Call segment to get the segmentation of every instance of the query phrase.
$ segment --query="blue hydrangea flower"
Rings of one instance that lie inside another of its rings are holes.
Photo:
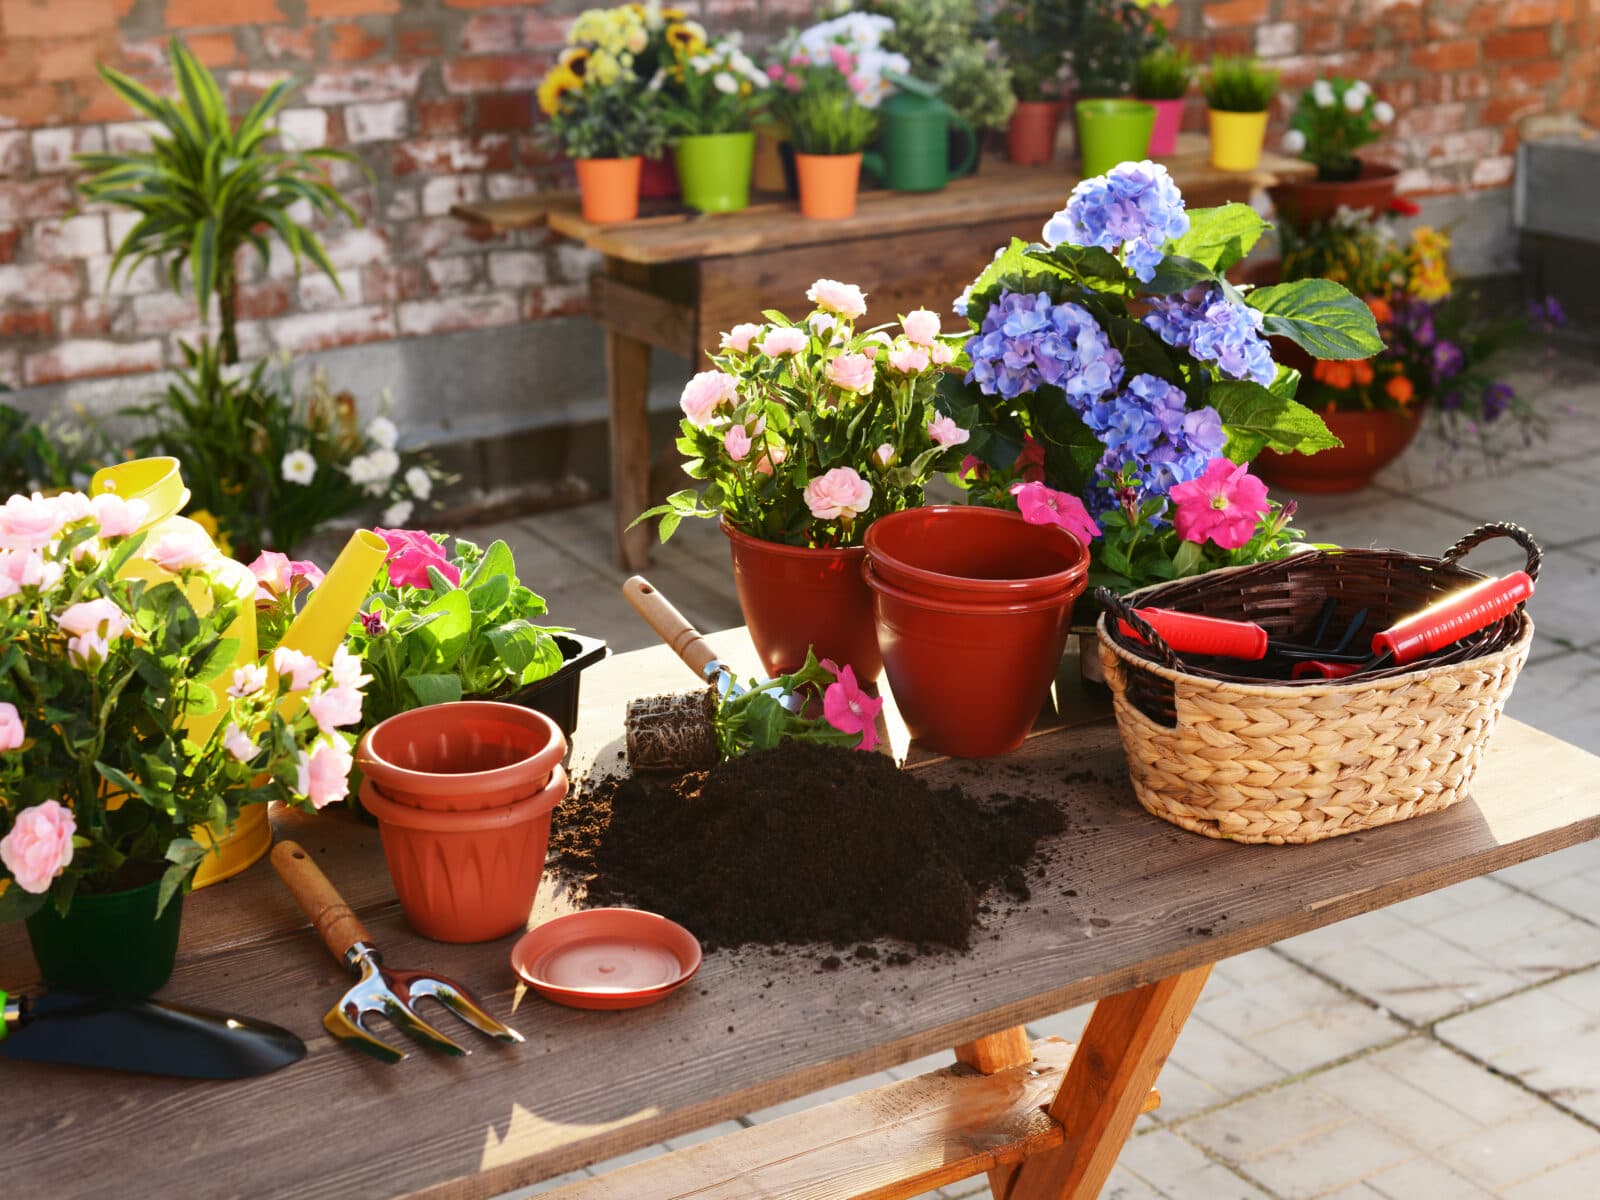
[[[973,364],[966,381],[976,382],[983,393],[1011,399],[1047,384],[1062,388],[1076,408],[1080,410],[1119,387],[1123,377],[1122,359],[1091,314],[1085,308],[1070,302],[1054,304],[1047,293],[1032,294],[1005,292],[991,305],[978,332],[968,339],[965,349]]]
[[[1141,282],[1150,282],[1163,256],[1162,246],[1167,240],[1181,237],[1191,227],[1182,196],[1164,165],[1147,161],[1122,163],[1107,174],[1078,182],[1065,208],[1054,215],[1043,229],[1043,241],[1051,247],[1064,242],[1079,246],[1096,246],[1111,251],[1123,249],[1126,263]]]
[[[1187,409],[1185,392],[1155,375],[1141,374],[1129,379],[1123,391],[1088,407],[1083,420],[1107,448],[1096,470],[1103,481],[1131,466],[1140,484],[1139,503],[1153,495],[1165,496],[1175,484],[1186,482],[1202,474],[1207,463],[1220,452],[1227,439],[1219,415],[1214,408]],[[1090,508],[1098,514],[1117,503],[1110,489],[1102,486],[1091,491]]]
[[[1169,345],[1188,351],[1198,360],[1211,364],[1221,374],[1234,379],[1248,379],[1269,387],[1277,373],[1268,342],[1261,334],[1262,314],[1253,308],[1231,302],[1217,286],[1193,290],[1181,296],[1152,298],[1150,311],[1142,321]]]

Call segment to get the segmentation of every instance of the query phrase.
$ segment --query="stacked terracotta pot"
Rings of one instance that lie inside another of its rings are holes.
[[[558,725],[544,714],[514,705],[484,701],[465,701],[422,708],[396,715],[367,731],[358,747],[357,762],[364,775],[361,802],[378,821],[385,856],[401,905],[410,924],[425,937],[448,942],[484,942],[524,928],[543,872],[552,811],[568,791],[562,763],[568,745]]]
[[[933,750],[958,757],[986,757],[1006,753],[1022,743],[1048,697],[1068,635],[1072,605],[1087,585],[1088,551],[1071,533],[1054,525],[1030,525],[1018,514],[980,507],[932,506],[899,512],[876,521],[866,533],[863,573],[872,594],[877,637],[889,683],[904,722],[914,737]]]

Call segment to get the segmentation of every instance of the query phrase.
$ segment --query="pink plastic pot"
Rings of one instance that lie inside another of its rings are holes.
[[[423,707],[398,714],[369,729],[358,745],[356,759],[360,770],[392,803],[441,813],[499,809],[543,790],[566,753],[567,743],[558,725],[543,713],[517,705],[489,701],[464,701]]]
[[[361,804],[377,819],[385,856],[397,895],[409,924],[421,935],[443,942],[468,943],[491,940],[525,928],[542,875],[548,846],[551,812],[568,791],[565,770],[558,765],[551,773],[546,787],[508,806],[480,811],[436,812],[402,805],[385,796],[369,778],[362,783]]]
[[[1156,115],[1147,153],[1153,158],[1171,155],[1175,152],[1177,136],[1181,128],[1186,101],[1179,99],[1144,100],[1156,109]]]
[[[913,593],[938,597],[960,594],[971,600],[1010,603],[1054,596],[1075,586],[1081,593],[1090,557],[1074,535],[1057,526],[1028,524],[1018,513],[973,506],[929,506],[890,514],[873,523],[865,535],[865,550],[878,579]]]

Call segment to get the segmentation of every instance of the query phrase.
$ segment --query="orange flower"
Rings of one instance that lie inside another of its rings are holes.
[[[1316,360],[1313,369],[1313,378],[1336,389],[1347,389],[1352,385],[1353,375],[1349,363],[1331,360]]]
[[[1378,324],[1388,324],[1392,322],[1393,316],[1389,303],[1383,297],[1370,297],[1365,301]]]
[[[1355,384],[1364,386],[1373,382],[1373,371],[1369,361],[1365,360],[1355,360],[1349,364]]]
[[[1397,374],[1389,379],[1385,386],[1386,393],[1396,402],[1403,405],[1410,401],[1414,394],[1414,388],[1412,382],[1404,374]]]

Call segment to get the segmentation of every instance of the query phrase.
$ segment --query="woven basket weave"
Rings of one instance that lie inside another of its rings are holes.
[[[1371,610],[1372,628],[1382,628],[1484,577],[1456,563],[1470,548],[1491,537],[1513,537],[1528,553],[1528,574],[1536,578],[1541,554],[1530,536],[1515,525],[1489,525],[1475,531],[1437,559],[1390,551],[1353,550],[1305,553],[1275,562],[1219,571],[1137,592],[1122,602],[1109,596],[1098,626],[1099,650],[1138,800],[1151,813],[1199,834],[1249,843],[1308,843],[1445,809],[1465,795],[1530,647],[1534,627],[1523,606],[1457,645],[1414,666],[1389,668],[1340,681],[1270,682],[1190,667],[1129,610],[1136,604],[1258,622],[1275,638],[1293,640],[1313,623],[1327,595],[1338,600],[1333,629],[1364,607]],[[1124,635],[1114,615],[1130,621],[1146,642]]]

